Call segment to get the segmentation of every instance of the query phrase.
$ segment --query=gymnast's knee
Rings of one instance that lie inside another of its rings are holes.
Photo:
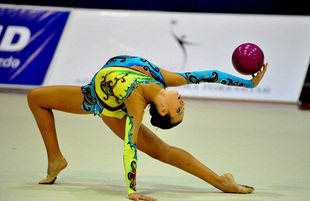
[[[38,95],[38,89],[36,88],[37,89],[33,89],[28,92],[27,96],[27,100],[30,107],[35,103],[37,95]]]
[[[44,89],[43,88],[45,87],[40,87],[42,88],[37,88],[33,89],[28,92],[27,97],[28,104],[31,110],[31,108],[38,105],[39,103],[40,96],[41,96]]]

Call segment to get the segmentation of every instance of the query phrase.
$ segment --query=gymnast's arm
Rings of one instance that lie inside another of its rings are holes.
[[[145,101],[135,91],[128,99],[124,100],[127,109],[127,113],[125,129],[124,146],[124,165],[127,188],[128,195],[130,199],[133,199],[133,196],[143,196],[136,194],[136,180],[137,158],[137,141],[138,133],[142,120],[144,109],[147,105]]]
[[[264,75],[267,69],[268,64],[264,64],[263,69],[262,71],[258,71],[256,76],[254,77],[250,80],[243,79],[223,72],[215,70],[197,71],[180,73],[176,73],[172,72],[162,69],[160,69],[162,75],[167,86],[179,86],[187,84],[211,83],[218,83],[226,85],[235,86],[239,86],[243,87],[252,88],[256,87],[259,83]]]

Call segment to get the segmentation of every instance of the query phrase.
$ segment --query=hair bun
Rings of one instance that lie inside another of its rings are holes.
[[[160,115],[154,103],[150,103],[150,108],[149,112],[151,116],[152,116],[150,121],[153,126],[158,127],[162,129],[169,129],[174,127],[178,125],[181,121],[174,124],[171,123],[171,117],[167,114],[164,116]]]

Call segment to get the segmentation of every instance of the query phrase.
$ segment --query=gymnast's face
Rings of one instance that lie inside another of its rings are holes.
[[[184,109],[185,101],[184,101],[182,96],[176,91],[165,91],[167,92],[166,96],[167,112],[170,115],[171,119],[171,123],[176,123],[182,121],[184,116]]]

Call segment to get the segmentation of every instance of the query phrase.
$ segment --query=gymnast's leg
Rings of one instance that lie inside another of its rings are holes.
[[[200,162],[189,153],[181,149],[174,147],[170,146],[163,141],[161,139],[145,126],[142,123],[139,133],[137,143],[137,148],[150,156],[163,162],[172,165],[185,171],[202,179],[217,188],[224,192],[231,193],[250,193],[255,189],[248,189],[242,186],[237,185],[234,181],[232,175],[228,173],[223,176],[219,176],[207,167]],[[118,119],[101,115],[103,120],[118,137],[124,140],[125,118]]]
[[[59,147],[57,138],[54,118],[52,110],[58,110],[72,113],[81,114],[89,114],[81,109],[81,106],[84,99],[84,96],[79,87],[75,86],[50,86],[46,87],[43,87],[31,90],[28,94],[28,103],[31,110],[34,116],[39,129],[41,134],[46,148],[48,159],[48,163],[47,178],[39,183],[44,184],[52,184],[56,179],[57,174],[63,169],[67,166],[67,161],[64,159]]]

